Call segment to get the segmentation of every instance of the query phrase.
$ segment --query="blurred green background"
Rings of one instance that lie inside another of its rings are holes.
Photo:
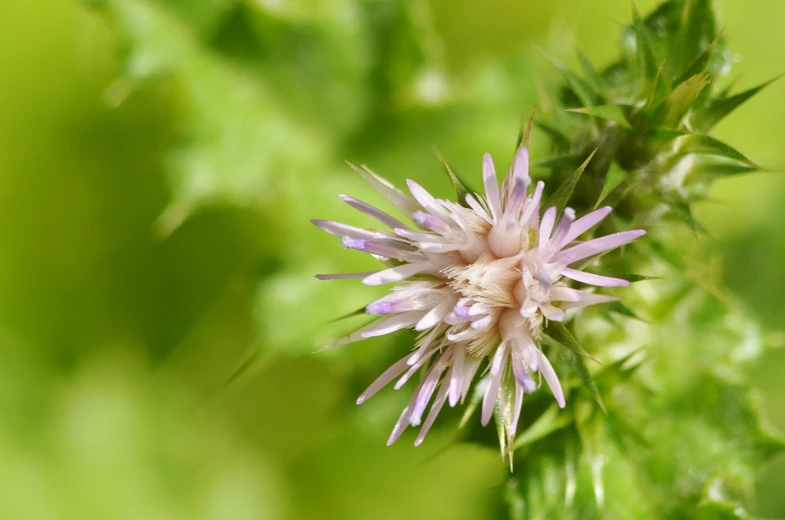
[[[343,161],[363,162],[397,183],[410,176],[441,195],[449,192],[431,147],[436,146],[465,177],[478,176],[481,153],[489,151],[504,163],[512,153],[520,118],[558,78],[536,46],[573,63],[576,44],[601,65],[614,59],[619,26],[631,18],[627,0],[492,1],[294,0],[94,0],[89,2],[5,0],[0,7],[0,518],[158,519],[399,518],[466,519],[504,517],[497,493],[507,474],[494,447],[455,442],[457,415],[444,416],[421,448],[412,448],[410,435],[388,449],[384,443],[408,393],[387,391],[358,408],[353,400],[412,341],[405,333],[314,355],[318,347],[357,323],[328,321],[363,306],[381,291],[352,282],[318,282],[313,273],[368,270],[371,260],[344,250],[307,221],[316,217],[363,223],[336,198],[339,192],[377,201]],[[712,236],[702,240],[720,256],[726,284],[763,323],[769,350],[755,374],[770,422],[785,431],[785,326],[782,317],[785,288],[785,176],[764,172],[721,182],[698,213]],[[785,72],[785,2],[719,0],[727,39],[739,58],[732,76],[741,90]],[[785,81],[776,82],[718,126],[716,135],[776,173],[785,170]],[[785,458],[760,467],[758,516],[785,518]],[[534,152],[548,143],[535,133]],[[641,12],[657,3],[640,0]]]

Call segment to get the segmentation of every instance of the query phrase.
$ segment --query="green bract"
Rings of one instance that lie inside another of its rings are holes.
[[[769,83],[732,95],[721,81],[729,72],[731,58],[710,0],[673,0],[663,4],[644,20],[633,6],[633,23],[621,30],[622,59],[600,72],[579,52],[580,72],[574,72],[552,59],[565,79],[560,94],[546,104],[555,106],[537,125],[552,141],[553,157],[540,162],[554,178],[576,188],[568,204],[579,212],[601,205],[614,205],[617,228],[644,227],[652,234],[646,254],[597,263],[600,270],[633,280],[629,272],[658,274],[664,281],[646,282],[638,297],[603,312],[586,313],[567,328],[552,327],[546,332],[556,346],[561,345],[563,366],[573,366],[575,394],[568,415],[543,402],[539,413],[523,419],[530,425],[517,439],[519,463],[505,493],[512,518],[748,518],[755,474],[761,463],[784,448],[782,438],[762,425],[756,395],[746,375],[747,366],[764,350],[757,325],[719,286],[691,233],[705,232],[693,215],[691,204],[704,198],[715,179],[759,169],[744,154],[708,135],[715,124]],[[590,155],[595,155],[576,184],[574,170]],[[585,351],[603,361],[602,367],[586,358]]]

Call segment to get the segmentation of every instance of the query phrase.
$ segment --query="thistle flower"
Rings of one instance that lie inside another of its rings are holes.
[[[369,304],[364,311],[378,319],[327,347],[337,346],[411,327],[420,334],[413,350],[378,377],[357,399],[359,405],[397,378],[396,390],[422,369],[425,373],[392,431],[387,445],[396,441],[408,425],[422,426],[414,444],[419,446],[445,403],[452,407],[465,400],[473,380],[486,359],[488,374],[483,395],[481,421],[486,426],[496,406],[506,411],[503,425],[508,440],[514,439],[524,395],[537,389],[533,374],[541,374],[562,409],[566,398],[554,368],[538,346],[546,320],[564,322],[566,311],[616,299],[571,286],[573,282],[601,287],[628,286],[627,280],[583,272],[578,262],[622,246],[645,234],[642,230],[625,231],[581,242],[577,239],[601,222],[612,210],[606,206],[577,219],[574,211],[567,207],[559,218],[557,206],[541,211],[544,183],[540,180],[531,192],[528,148],[521,146],[500,188],[492,159],[487,153],[482,161],[485,196],[466,193],[464,205],[434,197],[414,181],[407,181],[412,198],[404,194],[367,169],[354,168],[415,225],[411,226],[374,207],[344,194],[341,199],[389,229],[385,231],[363,229],[331,221],[313,220],[314,225],[340,238],[344,247],[369,253],[387,265],[386,269],[369,273],[317,275],[319,279],[359,278],[368,286],[399,282],[389,294]]]

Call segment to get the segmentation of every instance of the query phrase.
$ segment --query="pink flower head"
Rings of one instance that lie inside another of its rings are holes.
[[[481,416],[483,426],[489,422],[495,406],[511,411],[503,426],[512,446],[524,395],[538,388],[531,374],[540,372],[560,407],[565,407],[564,393],[554,368],[538,346],[545,320],[563,321],[567,310],[615,300],[615,298],[571,287],[573,282],[601,287],[628,286],[628,281],[584,272],[576,264],[590,257],[615,249],[645,234],[643,230],[625,231],[581,242],[578,238],[601,222],[612,210],[606,206],[577,219],[574,210],[566,208],[559,219],[556,206],[540,212],[544,183],[540,181],[531,191],[528,150],[521,146],[500,188],[490,154],[483,157],[483,180],[486,196],[468,194],[464,205],[435,198],[414,181],[407,181],[411,198],[367,169],[355,169],[414,224],[410,226],[381,210],[343,194],[341,199],[389,229],[385,231],[372,231],[329,221],[316,220],[312,223],[327,232],[340,237],[342,246],[368,253],[388,264],[387,268],[373,272],[349,274],[317,275],[319,279],[357,278],[369,285],[396,283],[389,294],[367,305],[366,312],[378,319],[327,347],[333,347],[411,327],[420,334],[412,351],[388,369],[358,397],[358,405],[395,380],[397,390],[421,370],[426,371],[392,431],[388,445],[398,439],[407,426],[422,426],[414,444],[419,446],[445,403],[452,407],[465,400],[473,380],[486,359],[487,370]],[[503,384],[513,391],[501,391]]]

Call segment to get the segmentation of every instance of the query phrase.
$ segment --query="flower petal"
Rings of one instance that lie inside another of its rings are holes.
[[[566,310],[574,308],[580,308],[597,304],[607,303],[619,300],[619,298],[614,296],[585,292],[587,291],[576,291],[580,293],[580,300],[577,302],[568,302],[561,305],[562,309]]]
[[[421,311],[410,311],[379,319],[363,330],[361,334],[363,338],[375,337],[385,335],[410,326],[417,322],[425,313]]]
[[[444,370],[444,366],[440,359],[429,371],[420,389],[417,393],[417,397],[415,401],[415,405],[409,420],[411,425],[416,426],[420,424],[422,416],[438,385]]]
[[[488,424],[496,402],[507,354],[507,345],[503,342],[497,349],[492,361],[489,377],[488,385],[483,399],[482,408],[481,424],[484,426]]]
[[[435,399],[432,405],[428,415],[419,432],[414,444],[415,446],[419,446],[423,441],[428,432],[442,408],[444,404],[450,388],[447,384],[442,383],[443,386]]]
[[[632,241],[646,234],[645,230],[631,230],[616,233],[598,238],[579,244],[561,252],[555,257],[555,261],[564,265],[568,265],[581,260],[619,247]]]
[[[551,236],[555,222],[557,209],[555,206],[547,209],[542,218],[539,230],[538,243],[540,249],[544,249],[547,245]]]
[[[562,270],[561,274],[566,277],[579,282],[601,287],[624,287],[629,286],[629,281],[623,279],[603,276],[569,268],[566,268]]]
[[[485,209],[472,194],[467,194],[465,199],[470,208],[476,212],[479,216],[489,223],[493,223],[494,219],[488,213]]]
[[[454,407],[459,401],[463,392],[462,390],[464,383],[464,371],[465,349],[462,345],[456,345],[453,349],[452,369],[451,378],[449,382],[449,399],[450,407]]]
[[[565,397],[558,377],[546,356],[537,348],[537,352],[539,363],[539,371],[543,376],[551,390],[560,408],[565,408]]]
[[[489,153],[483,155],[483,180],[486,197],[492,217],[497,223],[502,216],[502,208],[498,182],[493,161]]]
[[[367,285],[380,285],[400,281],[420,273],[428,269],[430,263],[424,262],[405,264],[391,268],[376,272],[364,278],[361,282]]]
[[[521,218],[521,222],[534,229],[539,228],[539,207],[545,185],[543,181],[539,181],[536,185],[534,193],[527,203]]]
[[[353,169],[403,213],[409,216],[422,208],[413,200],[397,189],[390,183],[370,170],[366,167],[360,168],[350,163],[348,163]]]
[[[403,411],[395,425],[387,442],[387,446],[392,445],[402,434],[404,430],[408,427],[409,421],[417,394],[419,390],[419,387]]]
[[[408,180],[406,181],[410,191],[420,205],[430,214],[444,220],[449,219],[449,214],[442,208],[438,202],[430,193],[417,183],[415,181],[406,179]],[[413,220],[417,212],[412,215]]]
[[[540,305],[540,310],[545,318],[552,321],[559,322],[563,321],[565,316],[563,311],[549,303],[544,303]]]
[[[603,207],[588,214],[573,222],[570,227],[569,231],[556,247],[560,249],[568,244],[593,227],[600,223],[612,211],[612,207]]]
[[[314,219],[310,221],[324,231],[333,235],[341,237],[349,237],[357,239],[372,240],[396,238],[383,233],[371,231],[341,223],[332,221],[318,219]]]
[[[367,215],[381,223],[393,229],[398,228],[409,228],[405,224],[391,216],[385,212],[374,207],[366,203],[347,195],[339,195],[340,199],[359,211]]]
[[[408,361],[409,355],[406,356],[394,364],[379,376],[358,398],[356,402],[359,405],[364,402],[409,368]]]

